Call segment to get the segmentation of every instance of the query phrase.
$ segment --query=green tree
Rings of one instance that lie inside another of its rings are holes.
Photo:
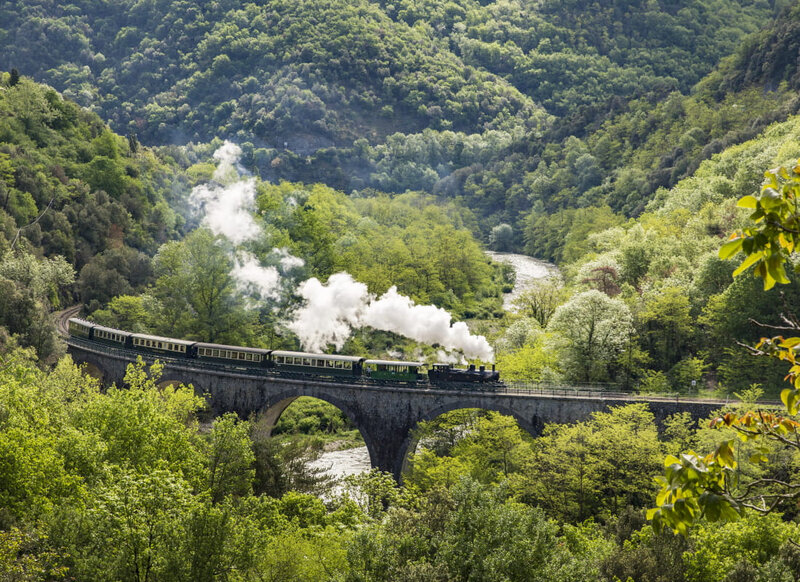
[[[235,343],[246,320],[242,307],[237,302],[235,281],[231,275],[233,264],[230,254],[224,247],[224,241],[206,229],[197,229],[180,242],[171,242],[161,247],[154,259],[154,267],[156,278],[154,296],[160,303],[160,317],[157,321],[157,331],[166,335],[197,339],[202,341]]]
[[[513,250],[514,244],[514,234],[513,229],[509,224],[503,223],[492,228],[489,242],[489,246],[495,251],[506,252]]]
[[[186,535],[186,526],[193,503],[190,486],[178,474],[164,470],[156,470],[143,474],[122,470],[116,472],[108,482],[100,485],[86,510],[86,519],[78,522],[82,527],[74,532],[74,546],[70,548],[74,562],[73,573],[79,578],[103,581],[118,581],[143,582],[180,577],[180,542]]]
[[[535,318],[542,327],[546,327],[557,307],[567,299],[567,293],[561,280],[552,276],[547,278],[535,280],[514,300],[514,304],[520,314]]]
[[[613,409],[606,413],[593,413],[591,420],[573,425],[547,425],[542,436],[532,442],[533,454],[527,461],[518,494],[528,502],[538,503],[551,514],[568,521],[578,522],[593,516],[607,520],[628,506],[644,507],[651,495],[651,476],[657,469],[662,447],[659,441],[653,416],[642,403]],[[553,479],[559,481],[559,487],[552,487]]]
[[[214,420],[210,436],[210,447],[208,469],[208,487],[213,502],[218,503],[227,496],[244,496],[252,492],[252,484],[255,474],[253,467],[255,459],[250,438],[250,428],[248,422],[239,420],[235,413],[228,413]]]
[[[555,310],[546,329],[566,339],[564,354],[563,368],[569,377],[577,381],[605,381],[613,378],[613,366],[618,356],[623,353],[633,335],[632,317],[626,304],[620,300],[611,298],[598,290],[591,290],[576,295]]]
[[[693,329],[693,320],[691,316],[688,295],[685,290],[679,287],[670,287],[665,289],[661,289],[644,299],[644,308],[635,315],[641,330],[640,335],[657,369],[667,371],[679,361],[691,342]]]

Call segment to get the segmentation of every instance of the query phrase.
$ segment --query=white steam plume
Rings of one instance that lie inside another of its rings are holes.
[[[493,350],[484,336],[476,336],[471,334],[466,323],[462,322],[451,323],[453,317],[445,309],[431,305],[416,305],[413,300],[398,293],[396,287],[391,287],[383,296],[370,302],[366,309],[362,322],[376,329],[394,332],[424,343],[441,345],[446,348],[460,350],[468,357],[489,361],[493,360]]]
[[[212,156],[220,162],[214,173],[215,183],[199,185],[192,190],[190,201],[195,208],[204,212],[203,225],[207,226],[214,234],[223,235],[236,245],[256,238],[263,232],[251,214],[255,207],[256,188],[254,178],[241,180],[238,168],[238,159],[242,152],[236,144],[226,141]]]
[[[237,288],[244,294],[261,299],[278,298],[279,294],[280,274],[275,266],[265,267],[260,264],[255,256],[246,252],[240,252],[234,260],[234,266],[231,274],[237,283]]]
[[[288,324],[288,328],[297,334],[305,350],[321,353],[330,342],[338,349],[342,347],[349,336],[352,327],[357,327],[363,310],[369,298],[366,285],[355,281],[346,273],[338,273],[330,276],[328,284],[324,285],[316,278],[309,279],[299,285],[297,293],[306,300],[305,305],[296,311],[294,319]]]
[[[288,327],[298,335],[304,348],[311,351],[322,351],[330,342],[339,350],[354,327],[369,326],[382,331],[390,331],[424,343],[440,345],[447,349],[460,351],[470,358],[477,358],[487,361],[493,360],[493,351],[485,337],[472,335],[464,322],[451,323],[452,317],[446,310],[432,305],[417,305],[409,298],[399,294],[394,286],[379,298],[368,293],[366,285],[356,282],[348,273],[337,273],[330,277],[326,286],[314,277],[299,285],[298,292],[305,300],[304,306],[298,309]]]
[[[220,162],[213,175],[214,180],[222,184],[228,184],[239,181],[241,175],[249,175],[249,172],[240,164],[240,160],[242,152],[241,148],[235,143],[225,140],[223,144],[213,153],[213,158]]]
[[[202,224],[216,235],[222,235],[235,245],[240,245],[246,242],[256,240],[263,235],[263,230],[253,217],[256,195],[256,181],[252,178],[242,179],[241,175],[247,171],[238,164],[242,151],[239,146],[226,140],[223,145],[214,152],[213,157],[220,162],[213,175],[214,183],[197,186],[192,191],[190,201],[196,209],[204,213]],[[279,298],[281,275],[275,266],[262,266],[253,254],[242,251],[236,255],[231,275],[235,278],[239,291],[260,299]],[[280,264],[280,270],[285,273],[304,264],[303,260],[293,256],[285,249],[272,249]]]

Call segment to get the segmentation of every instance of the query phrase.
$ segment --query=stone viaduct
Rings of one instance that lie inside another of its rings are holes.
[[[290,378],[210,368],[194,361],[166,360],[161,384],[176,382],[192,385],[197,393],[206,395],[212,412],[216,415],[233,411],[243,418],[257,412],[265,415],[269,426],[273,427],[285,409],[299,396],[311,396],[328,402],[339,408],[359,430],[367,446],[372,466],[391,473],[400,478],[409,452],[416,446],[413,429],[422,421],[430,420],[448,411],[464,408],[478,408],[497,411],[515,418],[521,428],[536,436],[547,422],[567,423],[586,419],[592,412],[606,410],[610,407],[645,401],[659,422],[673,413],[687,411],[695,418],[703,418],[725,403],[671,398],[640,398],[632,395],[561,391],[554,392],[494,391],[438,389],[424,389],[415,387],[360,384],[323,380]],[[89,371],[101,377],[104,384],[122,386],[126,367],[136,358],[133,353],[104,346],[100,348],[72,338],[67,340],[69,352],[76,363],[86,364]],[[154,359],[145,357],[145,362],[152,363]]]

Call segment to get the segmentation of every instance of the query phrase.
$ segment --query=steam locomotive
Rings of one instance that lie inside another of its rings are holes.
[[[434,364],[426,375],[423,371],[424,362],[367,359],[355,356],[321,354],[243,347],[191,341],[129,332],[103,326],[78,318],[70,318],[68,324],[70,336],[93,342],[132,350],[155,356],[195,360],[207,363],[242,369],[264,369],[272,372],[346,379],[362,379],[379,383],[430,384],[440,386],[465,384],[487,388],[498,386],[500,381],[499,372],[494,369],[488,370],[482,365],[478,370],[473,364],[465,369],[442,363]]]

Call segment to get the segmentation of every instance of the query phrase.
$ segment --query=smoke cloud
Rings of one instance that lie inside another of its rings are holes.
[[[238,254],[234,261],[234,267],[231,274],[236,281],[238,290],[245,295],[260,299],[278,298],[279,294],[280,275],[277,268],[273,266],[267,267],[262,266],[254,255],[243,251]]]
[[[350,335],[352,329],[367,326],[380,330],[393,332],[423,343],[436,344],[450,350],[458,350],[468,357],[489,361],[493,360],[493,351],[485,337],[472,335],[464,322],[452,322],[452,316],[444,309],[431,305],[417,305],[409,298],[398,293],[394,286],[379,298],[369,293],[365,285],[356,281],[347,273],[338,273],[331,276],[326,286],[313,277],[300,285],[297,292],[305,301],[303,306],[297,310],[288,327],[298,335],[304,348],[311,351],[322,351],[331,343],[339,350]]]
[[[358,327],[365,306],[369,298],[369,294],[366,285],[356,282],[348,273],[337,273],[329,277],[328,284],[324,285],[316,278],[309,279],[299,285],[296,293],[305,300],[304,306],[297,310],[292,321],[286,326],[299,336],[304,349],[314,352],[322,352],[330,343],[340,350],[354,327]]]
[[[256,181],[252,178],[241,178],[246,172],[239,162],[242,151],[239,146],[226,140],[212,155],[219,163],[213,175],[214,182],[194,187],[189,200],[197,211],[203,213],[202,224],[216,235],[221,235],[237,246],[263,237],[263,230],[254,218],[256,195]],[[236,281],[239,291],[256,299],[277,299],[280,295],[281,274],[276,266],[263,266],[253,254],[245,251],[239,251],[234,258],[234,265],[231,274]],[[283,273],[305,265],[303,260],[293,256],[285,249],[273,249],[273,254]]]
[[[242,152],[241,147],[226,140],[223,145],[212,156],[220,162],[213,175],[214,182],[195,187],[190,196],[190,202],[196,210],[204,213],[202,224],[218,235],[222,235],[236,245],[255,239],[262,234],[262,230],[252,216],[255,208],[256,184],[253,178],[241,179],[238,160]]]
[[[452,315],[442,308],[431,305],[416,305],[413,300],[398,293],[394,286],[377,300],[372,299],[367,306],[362,321],[366,325],[384,331],[391,331],[423,343],[440,345],[446,348],[459,350],[469,357],[489,361],[493,360],[493,350],[484,336],[476,336],[471,334],[466,323],[462,322],[451,323]]]

